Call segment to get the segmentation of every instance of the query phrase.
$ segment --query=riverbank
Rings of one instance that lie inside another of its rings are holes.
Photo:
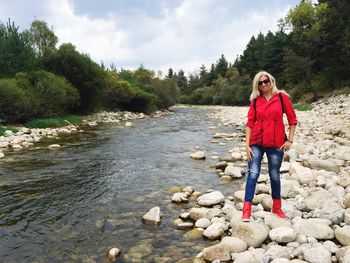
[[[174,223],[178,226],[191,221],[194,227],[191,231],[195,231],[207,239],[216,240],[215,244],[202,250],[196,257],[194,262],[233,262],[237,263],[250,262],[294,262],[330,263],[335,262],[350,262],[350,100],[350,95],[341,95],[314,103],[311,111],[302,112],[297,111],[298,122],[297,130],[292,149],[286,153],[281,169],[283,209],[289,219],[283,220],[270,213],[272,202],[266,164],[267,160],[263,161],[262,173],[259,178],[253,203],[253,211],[251,221],[247,223],[241,222],[241,214],[244,198],[244,178],[240,190],[226,197],[218,191],[211,190],[197,198],[197,205],[178,217],[182,218]],[[244,128],[248,107],[210,107],[213,111],[208,117],[219,119],[226,126],[234,126],[238,133],[231,135],[238,141],[233,149],[227,149],[227,154],[233,158],[220,157],[221,162],[214,165],[219,177],[231,180],[237,180],[243,176],[242,161],[245,157],[244,136]],[[228,138],[228,134],[220,133],[220,127],[213,127],[212,138],[219,142]],[[191,193],[185,193],[189,199]]]
[[[0,136],[0,159],[5,158],[7,151],[20,150],[30,147],[44,138],[58,138],[62,134],[67,134],[77,132],[81,132],[88,127],[95,126],[99,123],[107,122],[111,123],[115,123],[118,125],[124,125],[128,127],[132,127],[132,120],[152,118],[158,118],[170,113],[170,111],[157,111],[149,115],[142,113],[136,113],[124,111],[118,112],[101,112],[88,116],[81,125],[76,125],[68,124],[67,126],[56,128],[32,128],[20,127],[18,132],[14,133],[11,129],[4,132],[4,136]],[[51,149],[55,149],[61,147],[58,143],[47,146]]]

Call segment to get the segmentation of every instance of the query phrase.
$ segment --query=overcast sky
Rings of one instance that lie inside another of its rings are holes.
[[[298,4],[300,0],[153,0],[0,0],[0,21],[4,23],[10,18],[22,30],[29,28],[32,21],[36,19],[46,21],[59,38],[59,44],[69,42],[75,45],[78,51],[89,54],[92,59],[98,63],[102,61],[107,65],[113,62],[118,68],[136,69],[141,63],[148,69],[162,70],[165,75],[170,66],[175,70],[184,69],[186,73],[196,71],[203,63],[208,69],[223,53],[229,62],[233,62],[237,56],[242,54],[250,38],[260,32],[264,33],[277,31],[277,21],[286,15],[289,9]]]

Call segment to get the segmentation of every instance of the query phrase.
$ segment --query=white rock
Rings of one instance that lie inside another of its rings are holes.
[[[310,210],[314,210],[317,208],[318,208],[322,209],[323,206],[326,201],[331,200],[332,200],[333,197],[327,190],[321,189],[314,192],[308,197],[304,199],[304,201],[306,205]]]
[[[344,246],[349,246],[350,244],[350,226],[345,226],[342,228],[338,228],[334,231],[335,233],[335,238]]]
[[[119,248],[114,247],[112,248],[108,251],[108,255],[107,256],[110,261],[116,261],[117,258],[120,253],[120,252]]]
[[[299,180],[300,184],[308,184],[315,181],[316,178],[312,173],[310,169],[302,166],[298,163],[293,163],[290,165],[289,172],[290,173],[292,178],[297,178],[295,179]]]
[[[247,222],[241,222],[239,223],[238,223],[233,231],[232,236],[237,237],[245,241],[248,245],[249,246],[258,247],[265,241],[268,236],[269,229],[265,224],[254,222],[245,223]]]
[[[188,198],[188,194],[183,192],[176,192],[178,193],[174,193],[172,197],[171,201],[175,203],[187,202],[189,201]]]
[[[304,251],[304,259],[311,263],[331,263],[331,254],[328,250],[321,246],[317,247],[316,247],[308,249]]]
[[[211,206],[222,203],[225,199],[224,195],[220,192],[218,191],[214,191],[209,193],[201,195],[197,200],[198,204],[202,206]]]
[[[215,223],[213,224],[212,224],[204,230],[203,235],[204,236],[211,240],[219,239],[224,233],[226,227],[224,224],[220,223]]]
[[[336,253],[339,249],[337,245],[332,241],[328,240],[326,240],[323,244],[323,245],[326,249],[332,253]]]
[[[191,194],[195,191],[194,190],[192,186],[187,186],[183,188],[183,192],[187,192]]]
[[[247,251],[239,253],[233,253],[232,256],[232,258],[235,260],[232,262],[237,263],[260,263],[257,258],[253,255],[251,251]],[[264,262],[263,260],[262,262]]]
[[[234,237],[226,236],[221,240],[221,244],[231,253],[237,253],[245,251],[247,248],[247,244],[244,240]]]
[[[205,159],[206,157],[206,156],[205,152],[201,151],[198,151],[190,155],[191,158],[197,160]]]
[[[157,206],[150,209],[143,217],[143,221],[146,223],[148,223],[159,224],[161,220],[161,216],[160,207]]]
[[[229,176],[233,178],[241,178],[242,176],[240,169],[231,165],[228,165],[225,169],[224,173]]]
[[[225,261],[229,261],[231,258],[230,252],[220,243],[203,249],[202,254],[203,252],[203,258],[208,261],[211,262],[212,262],[215,260]]]
[[[61,147],[59,144],[52,144],[47,147],[50,149],[57,149]]]
[[[200,228],[206,229],[206,228],[210,226],[211,223],[209,219],[204,217],[199,219],[198,219],[195,224],[195,227]]]
[[[308,163],[311,168],[316,169],[322,170],[331,171],[338,173],[340,172],[340,168],[337,166],[336,162],[329,160],[324,160],[313,158],[311,158],[307,160]]]
[[[322,204],[323,206],[321,210],[321,212],[320,217],[323,218],[331,220],[333,224],[338,224],[343,220],[344,212],[345,210],[341,207],[339,203],[331,200],[327,200]]]
[[[125,122],[125,127],[133,127],[133,123],[131,122]]]
[[[270,247],[269,247],[267,251],[265,253],[266,256],[271,259],[281,258],[285,258],[289,259],[289,254],[285,247],[278,245],[274,245]]]
[[[286,243],[294,241],[297,237],[297,235],[294,229],[290,227],[283,226],[281,227],[275,228],[269,231],[269,236],[272,241],[275,241],[279,243]]]
[[[330,239],[334,238],[334,232],[332,228],[325,224],[320,221],[315,220],[311,219],[301,219],[294,224],[293,227],[299,235],[303,235],[316,238],[317,239]]]
[[[209,219],[210,220],[221,213],[221,210],[216,208],[206,208],[202,207],[198,208],[199,207],[195,207],[190,209],[190,218],[196,221],[197,220],[204,217]]]

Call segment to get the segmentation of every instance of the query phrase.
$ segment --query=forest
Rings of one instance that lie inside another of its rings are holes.
[[[349,93],[350,89],[350,2],[345,0],[320,0],[314,5],[311,0],[302,0],[299,4],[289,10],[288,14],[278,22],[278,31],[251,37],[243,53],[237,57],[235,61],[229,62],[223,54],[207,69],[203,64],[197,71],[187,74],[181,69],[175,72],[171,67],[164,78],[156,76],[155,72],[142,66],[134,70],[117,69],[114,65],[107,66],[95,62],[86,54],[79,52],[72,43],[64,43],[57,47],[58,39],[54,32],[45,21],[34,20],[29,29],[20,31],[13,21],[0,22],[0,120],[4,123],[24,123],[33,119],[58,117],[71,114],[84,115],[104,110],[111,111],[124,110],[149,113],[159,109],[165,109],[177,103],[190,104],[223,105],[248,105],[251,89],[251,82],[254,75],[261,70],[266,70],[276,77],[279,88],[287,91],[294,102],[300,101],[311,102],[329,94]]]

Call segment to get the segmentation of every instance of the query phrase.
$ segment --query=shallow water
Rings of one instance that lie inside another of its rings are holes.
[[[225,147],[212,143],[211,135],[217,132],[234,132],[233,127],[222,127],[216,130],[208,130],[208,127],[218,125],[217,121],[205,117],[206,110],[196,109],[176,109],[174,114],[157,119],[135,120],[133,128],[119,127],[114,124],[103,124],[80,133],[65,135],[55,140],[44,140],[28,150],[6,153],[6,158],[0,164],[0,262],[108,262],[105,255],[109,248],[115,246],[121,249],[122,253],[117,262],[162,262],[171,257],[172,262],[184,258],[192,260],[203,248],[216,243],[202,238],[192,239],[183,237],[186,231],[176,229],[172,223],[179,215],[195,205],[194,201],[181,205],[171,203],[171,187],[192,185],[198,192],[213,189],[222,191],[225,196],[232,194],[242,181],[222,182],[209,166],[217,161],[209,158],[204,161],[192,160],[189,156],[199,147],[207,152],[207,158],[217,151],[219,155],[227,155],[227,150],[235,146],[235,141],[229,141]],[[161,226],[150,226],[142,223],[141,218],[153,206],[160,206],[163,216]],[[58,150],[48,150],[47,145],[58,142],[63,147]]]

